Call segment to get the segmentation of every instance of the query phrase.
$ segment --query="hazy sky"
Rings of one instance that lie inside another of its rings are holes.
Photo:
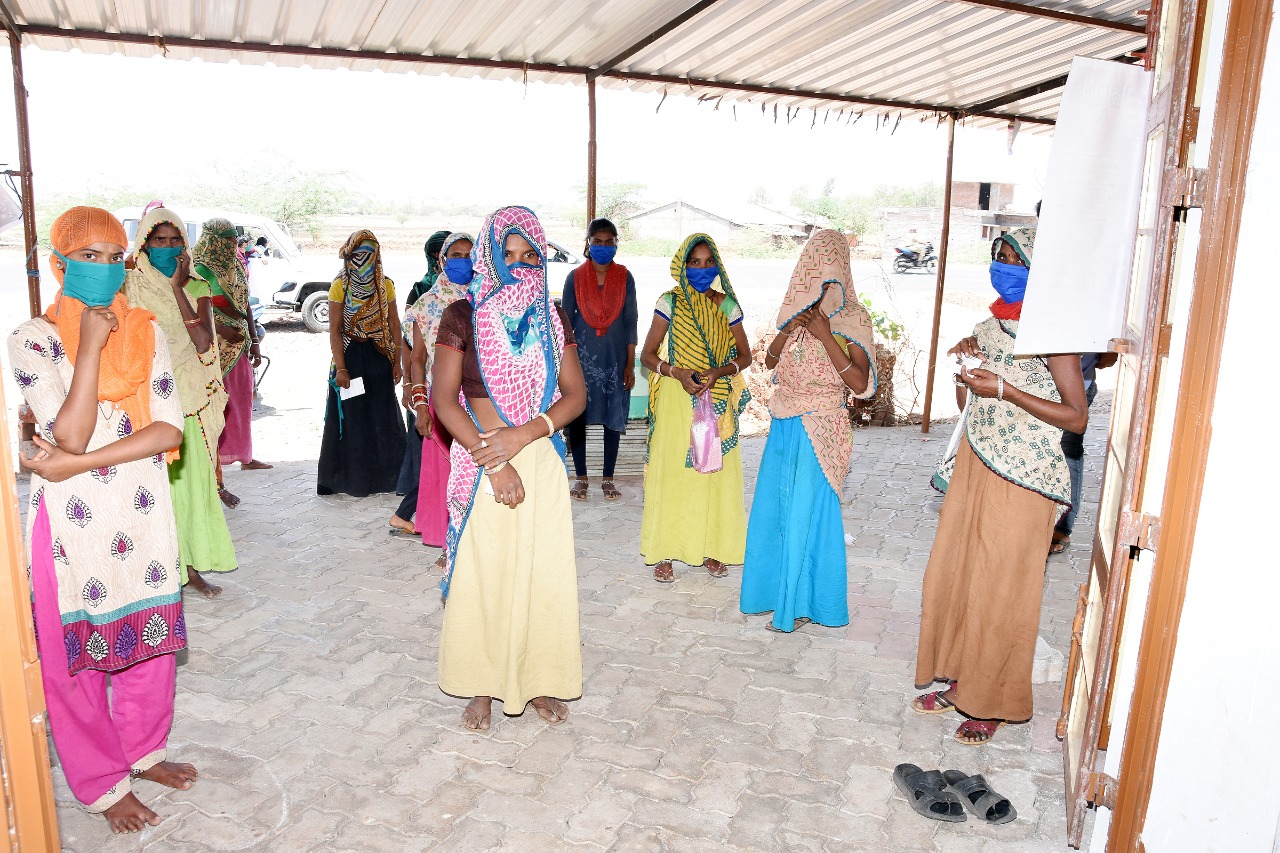
[[[371,195],[480,204],[569,202],[586,177],[586,94],[580,86],[397,74],[301,69],[56,52],[24,49],[37,194],[210,178],[221,168],[262,164],[263,180],[270,180],[271,164],[290,161],[303,169],[345,171]],[[605,90],[598,91],[599,181],[644,183],[646,201],[745,202],[754,188],[764,186],[776,203],[785,204],[798,184],[818,189],[832,177],[840,194],[867,190],[881,183],[942,182],[946,129],[906,114],[894,135],[868,117],[849,127],[806,114],[787,124],[763,117],[755,105],[713,107],[673,93],[655,114],[661,94]],[[1015,204],[1026,210],[1038,198],[1051,136],[1022,133],[1009,156],[1005,132],[960,129],[957,134],[956,180],[1017,181],[1021,186]],[[0,85],[0,159],[17,164],[11,85]]]

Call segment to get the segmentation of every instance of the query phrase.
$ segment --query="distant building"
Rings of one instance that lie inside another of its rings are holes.
[[[677,200],[628,217],[627,223],[631,236],[636,239],[680,240],[692,233],[706,233],[718,242],[727,241],[739,234],[749,231],[756,231],[769,235],[779,244],[802,244],[816,225],[799,218],[754,204],[720,205],[714,211]]]
[[[990,242],[1000,235],[1017,228],[1035,224],[1037,218],[1031,213],[1016,213],[1011,210],[1015,184],[1002,182],[956,181],[952,185],[952,212],[949,237],[952,245],[968,245]],[[942,207],[923,208],[881,208],[878,212],[884,224],[885,252],[891,253],[894,246],[901,245],[913,228],[920,239],[933,242],[936,248],[941,245]]]

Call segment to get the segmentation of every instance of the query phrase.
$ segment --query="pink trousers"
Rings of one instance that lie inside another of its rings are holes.
[[[130,770],[145,771],[164,759],[174,711],[176,657],[165,653],[109,674],[95,670],[82,670],[72,677],[67,670],[48,515],[42,498],[38,507],[32,537],[32,578],[38,651],[52,737],[69,787],[78,800],[93,812],[102,812],[131,792]],[[111,698],[107,694],[108,678],[111,685]]]
[[[451,439],[436,418],[432,407],[432,432],[424,438],[422,448],[418,497],[415,513],[415,528],[421,535],[424,545],[444,547],[447,533],[448,517],[446,501],[448,480],[450,472],[449,450]]]
[[[254,374],[248,355],[242,355],[223,380],[228,396],[225,411],[225,424],[219,440],[218,449],[220,462],[225,465],[237,462],[249,462],[253,459],[251,426]]]

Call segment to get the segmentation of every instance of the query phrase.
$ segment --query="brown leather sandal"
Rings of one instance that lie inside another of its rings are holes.
[[[671,560],[665,560],[659,562],[654,566],[653,573],[654,580],[660,583],[672,583],[674,580],[674,572]]]
[[[728,568],[721,562],[712,558],[708,558],[704,560],[704,566],[712,577],[719,578],[726,577],[729,573]]]
[[[578,478],[571,487],[569,493],[571,498],[575,500],[584,501],[587,499],[588,491],[588,481],[584,478]]]
[[[611,479],[604,479],[601,484],[601,487],[606,501],[613,501],[621,498],[621,493],[616,487]]]

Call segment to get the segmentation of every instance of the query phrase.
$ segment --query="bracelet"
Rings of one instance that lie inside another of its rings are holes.
[[[852,367],[854,363],[851,358],[845,368],[840,369],[837,373],[842,374],[844,373]]]
[[[336,368],[335,372],[338,373],[349,373],[349,372],[345,367],[343,368]]]
[[[740,372],[740,368],[736,361],[730,363],[734,369],[734,376],[738,375]]]
[[[670,374],[663,373],[663,366],[666,362],[659,360],[657,367],[657,371],[660,376],[666,376]]]
[[[543,412],[537,416],[544,420],[547,425],[549,431],[547,436],[548,438],[554,435],[556,431],[556,428],[554,423],[547,413]]]
[[[201,325],[202,321],[200,318],[195,318],[188,320],[183,321],[185,327],[192,328]]]
[[[507,466],[508,462],[504,460],[497,464],[498,465],[491,466],[486,469],[487,474],[491,475],[500,471]]]
[[[1004,383],[1003,376],[997,376],[997,389],[996,398],[1003,403]]]

